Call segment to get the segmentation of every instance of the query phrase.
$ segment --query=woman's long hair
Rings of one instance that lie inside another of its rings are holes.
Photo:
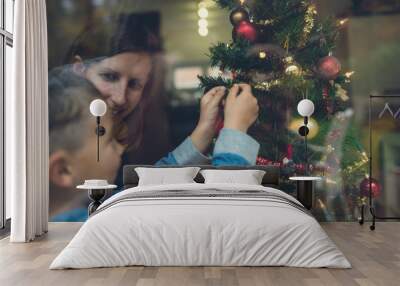
[[[77,55],[81,57],[85,64],[90,64],[119,54],[128,52],[141,53],[146,53],[150,55],[152,59],[152,71],[146,84],[143,90],[142,96],[140,101],[133,111],[124,118],[114,122],[115,138],[121,143],[127,145],[131,149],[136,149],[140,144],[143,138],[144,120],[145,111],[154,92],[159,92],[160,83],[156,82],[158,75],[156,75],[158,68],[155,66],[161,62],[156,60],[162,51],[162,47],[160,33],[160,16],[158,12],[147,12],[138,14],[120,14],[115,21],[108,20],[92,23],[86,27],[80,35],[75,39],[66,55],[64,62],[68,64],[72,63]]]

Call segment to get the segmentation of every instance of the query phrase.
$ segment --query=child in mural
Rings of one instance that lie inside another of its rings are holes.
[[[82,183],[85,179],[102,177],[112,183],[117,173],[124,148],[112,135],[112,116],[108,113],[102,118],[102,125],[106,128],[106,132],[100,141],[101,155],[102,161],[107,164],[100,164],[101,168],[97,168],[96,151],[97,138],[95,133],[96,123],[89,110],[89,105],[91,101],[100,95],[94,86],[86,80],[64,69],[56,69],[49,74],[49,125],[50,147],[49,166],[50,188],[50,220],[55,221],[84,221],[87,217],[87,193],[75,190],[76,186]]]
[[[130,146],[137,146],[143,135],[143,122],[146,111],[146,106],[152,95],[150,91],[153,85],[159,86],[165,83],[155,82],[155,78],[160,78],[156,71],[154,60],[161,51],[160,37],[154,34],[142,23],[137,15],[122,15],[119,19],[117,27],[111,30],[110,25],[98,25],[94,28],[88,28],[80,35],[72,46],[68,55],[68,62],[72,63],[73,71],[90,81],[99,91],[111,110],[116,128],[120,130],[118,140]],[[256,98],[252,94],[250,86],[244,84],[235,86],[229,91],[229,95],[224,99],[225,88],[219,87],[212,89],[202,97],[200,105],[200,118],[196,127],[190,136],[165,157],[160,159],[156,164],[161,165],[209,164],[218,165],[246,165],[255,164],[259,148],[259,144],[247,134],[247,130],[254,122],[258,115],[258,106]],[[224,101],[224,127],[219,134],[214,147],[212,159],[203,155],[208,149],[216,133],[214,128],[221,105]],[[124,163],[130,162],[125,158]]]

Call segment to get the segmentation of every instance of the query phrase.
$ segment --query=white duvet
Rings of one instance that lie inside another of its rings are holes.
[[[210,197],[155,198],[135,200],[120,200],[136,192],[178,190],[187,190],[203,192],[211,191],[253,190],[264,191],[270,194],[282,196],[289,200],[298,203],[294,198],[276,189],[251,185],[211,184],[181,184],[175,185],[137,187],[126,190],[110,198],[100,206],[99,211],[86,222],[68,245],[51,264],[50,269],[108,267],[135,265],[156,266],[277,266],[351,268],[350,264],[313,217],[291,205],[276,201],[255,198],[235,197],[218,198]]]

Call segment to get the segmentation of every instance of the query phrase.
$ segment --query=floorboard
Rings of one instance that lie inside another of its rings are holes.
[[[378,223],[376,231],[370,231],[368,225],[360,226],[356,223],[322,223],[323,227],[330,237],[344,253],[352,264],[353,268],[348,270],[336,269],[311,269],[280,267],[132,267],[77,270],[62,270],[52,271],[48,270],[49,264],[80,228],[81,223],[49,223],[49,233],[29,244],[10,244],[8,238],[0,239],[0,286],[15,286],[22,285],[39,286],[52,285],[63,286],[82,285],[86,286],[93,285],[178,286],[184,285],[199,286],[215,286],[219,285],[234,286],[300,285],[309,286],[325,285],[368,286],[391,286],[400,285],[400,280],[397,275],[400,271],[400,222],[392,222]]]

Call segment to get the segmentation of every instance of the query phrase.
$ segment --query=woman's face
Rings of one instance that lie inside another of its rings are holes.
[[[145,53],[140,53],[126,52],[105,59],[87,66],[84,71],[85,77],[97,88],[104,98],[108,106],[112,111],[114,116],[123,118],[133,111],[140,101],[142,97],[144,87],[148,80],[151,69],[151,59],[149,54]]]

